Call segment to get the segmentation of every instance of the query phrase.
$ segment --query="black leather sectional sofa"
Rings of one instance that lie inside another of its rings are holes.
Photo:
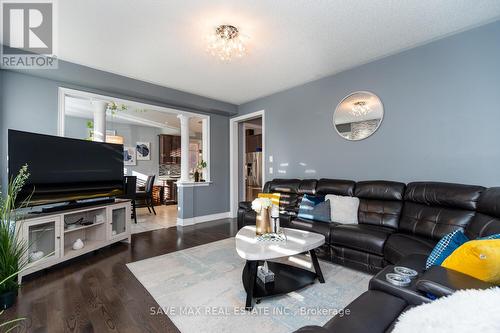
[[[438,297],[450,294],[459,289],[486,288],[493,286],[466,275],[440,267],[433,267],[425,272],[425,262],[436,243],[446,234],[461,228],[468,238],[472,239],[500,233],[500,187],[490,188],[479,186],[433,182],[415,182],[407,184],[389,181],[366,181],[356,182],[347,180],[325,179],[316,180],[276,179],[265,184],[263,191],[269,193],[280,193],[281,225],[319,233],[325,236],[326,242],[319,254],[322,258],[333,262],[376,274],[370,282],[369,290],[346,307],[350,309],[351,316],[335,317],[323,327],[305,327],[299,332],[381,332],[390,331],[399,315],[408,308],[430,301],[426,296],[428,292]],[[358,224],[327,223],[301,219],[297,217],[299,205],[303,194],[318,195],[332,194],[357,197],[361,200],[358,212]],[[400,265],[416,269],[420,274],[410,287],[404,288],[393,287],[385,281],[385,274],[393,269],[393,265]],[[238,227],[255,224],[255,215],[249,202],[240,202],[238,214]]]
[[[282,226],[311,231],[323,234],[327,241],[321,252],[321,257],[330,261],[369,272],[376,273],[389,264],[396,264],[406,256],[415,255],[428,256],[437,242],[446,234],[461,228],[470,239],[500,233],[500,188],[485,188],[480,186],[433,182],[415,182],[407,184],[389,181],[366,181],[356,182],[347,180],[325,179],[316,180],[276,179],[265,184],[263,191],[267,193],[281,193],[280,210],[284,213],[279,217]],[[297,217],[298,209],[303,194],[318,195],[330,194],[359,197],[360,201],[358,213],[358,224],[327,223],[301,219]],[[240,202],[238,214],[238,227],[255,224],[255,213],[251,209],[251,202]],[[426,264],[424,259],[421,264]]]

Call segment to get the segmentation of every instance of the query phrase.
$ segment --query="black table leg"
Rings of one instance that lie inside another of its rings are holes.
[[[312,249],[311,251],[310,249],[310,254],[313,265],[319,281],[321,283],[325,283],[325,282],[320,266],[314,249]]]
[[[247,292],[246,305],[246,310],[252,310],[253,306],[253,297],[257,274],[258,261],[247,261],[246,265],[248,266],[248,277],[249,281],[248,285],[249,287]]]

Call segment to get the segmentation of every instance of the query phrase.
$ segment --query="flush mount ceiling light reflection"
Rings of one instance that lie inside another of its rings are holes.
[[[116,135],[106,135],[106,141],[107,143],[122,144],[124,143],[124,138],[122,136]]]
[[[371,110],[368,106],[366,102],[367,101],[358,101],[354,103],[350,113],[354,116],[358,117],[365,116],[369,113],[371,112]]]
[[[241,34],[237,27],[230,25],[220,25],[215,29],[214,33],[208,36],[208,45],[207,49],[209,53],[218,58],[222,61],[227,62],[235,58],[239,58],[245,55],[247,52],[245,45],[246,37]]]

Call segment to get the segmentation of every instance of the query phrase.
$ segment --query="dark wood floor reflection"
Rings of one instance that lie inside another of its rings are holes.
[[[159,306],[124,264],[227,238],[236,235],[236,220],[226,219],[178,229],[176,227],[137,234],[132,236],[132,244],[119,243],[47,270],[36,275],[29,276],[24,283],[16,305],[7,311],[0,317],[1,321],[15,317],[27,317],[17,332],[179,332],[173,323],[164,315],[150,315],[150,308]]]

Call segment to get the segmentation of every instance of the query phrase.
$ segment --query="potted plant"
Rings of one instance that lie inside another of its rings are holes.
[[[18,205],[16,205],[17,196],[29,176],[27,165],[24,165],[20,170],[17,176],[9,181],[7,192],[4,196],[0,192],[0,297],[0,309],[5,309],[13,305],[17,297],[17,293],[19,286],[17,277],[17,273],[27,266],[27,262],[28,244],[21,237],[20,219],[15,209],[26,207],[29,203],[29,199]]]
[[[0,322],[0,332],[8,332],[13,331],[16,327],[20,326],[18,324],[22,321],[26,319],[27,318],[13,318],[15,319],[8,320],[4,322]],[[0,281],[0,287],[4,286],[7,281],[11,278],[16,277],[19,272],[14,272],[13,274]],[[2,315],[5,309],[1,309],[3,310],[0,310],[0,315]]]
[[[195,182],[199,182],[199,181],[203,182],[204,181],[201,177],[203,173],[203,171],[207,166],[207,162],[203,160],[202,160],[197,164],[196,169],[194,174],[194,178]]]

